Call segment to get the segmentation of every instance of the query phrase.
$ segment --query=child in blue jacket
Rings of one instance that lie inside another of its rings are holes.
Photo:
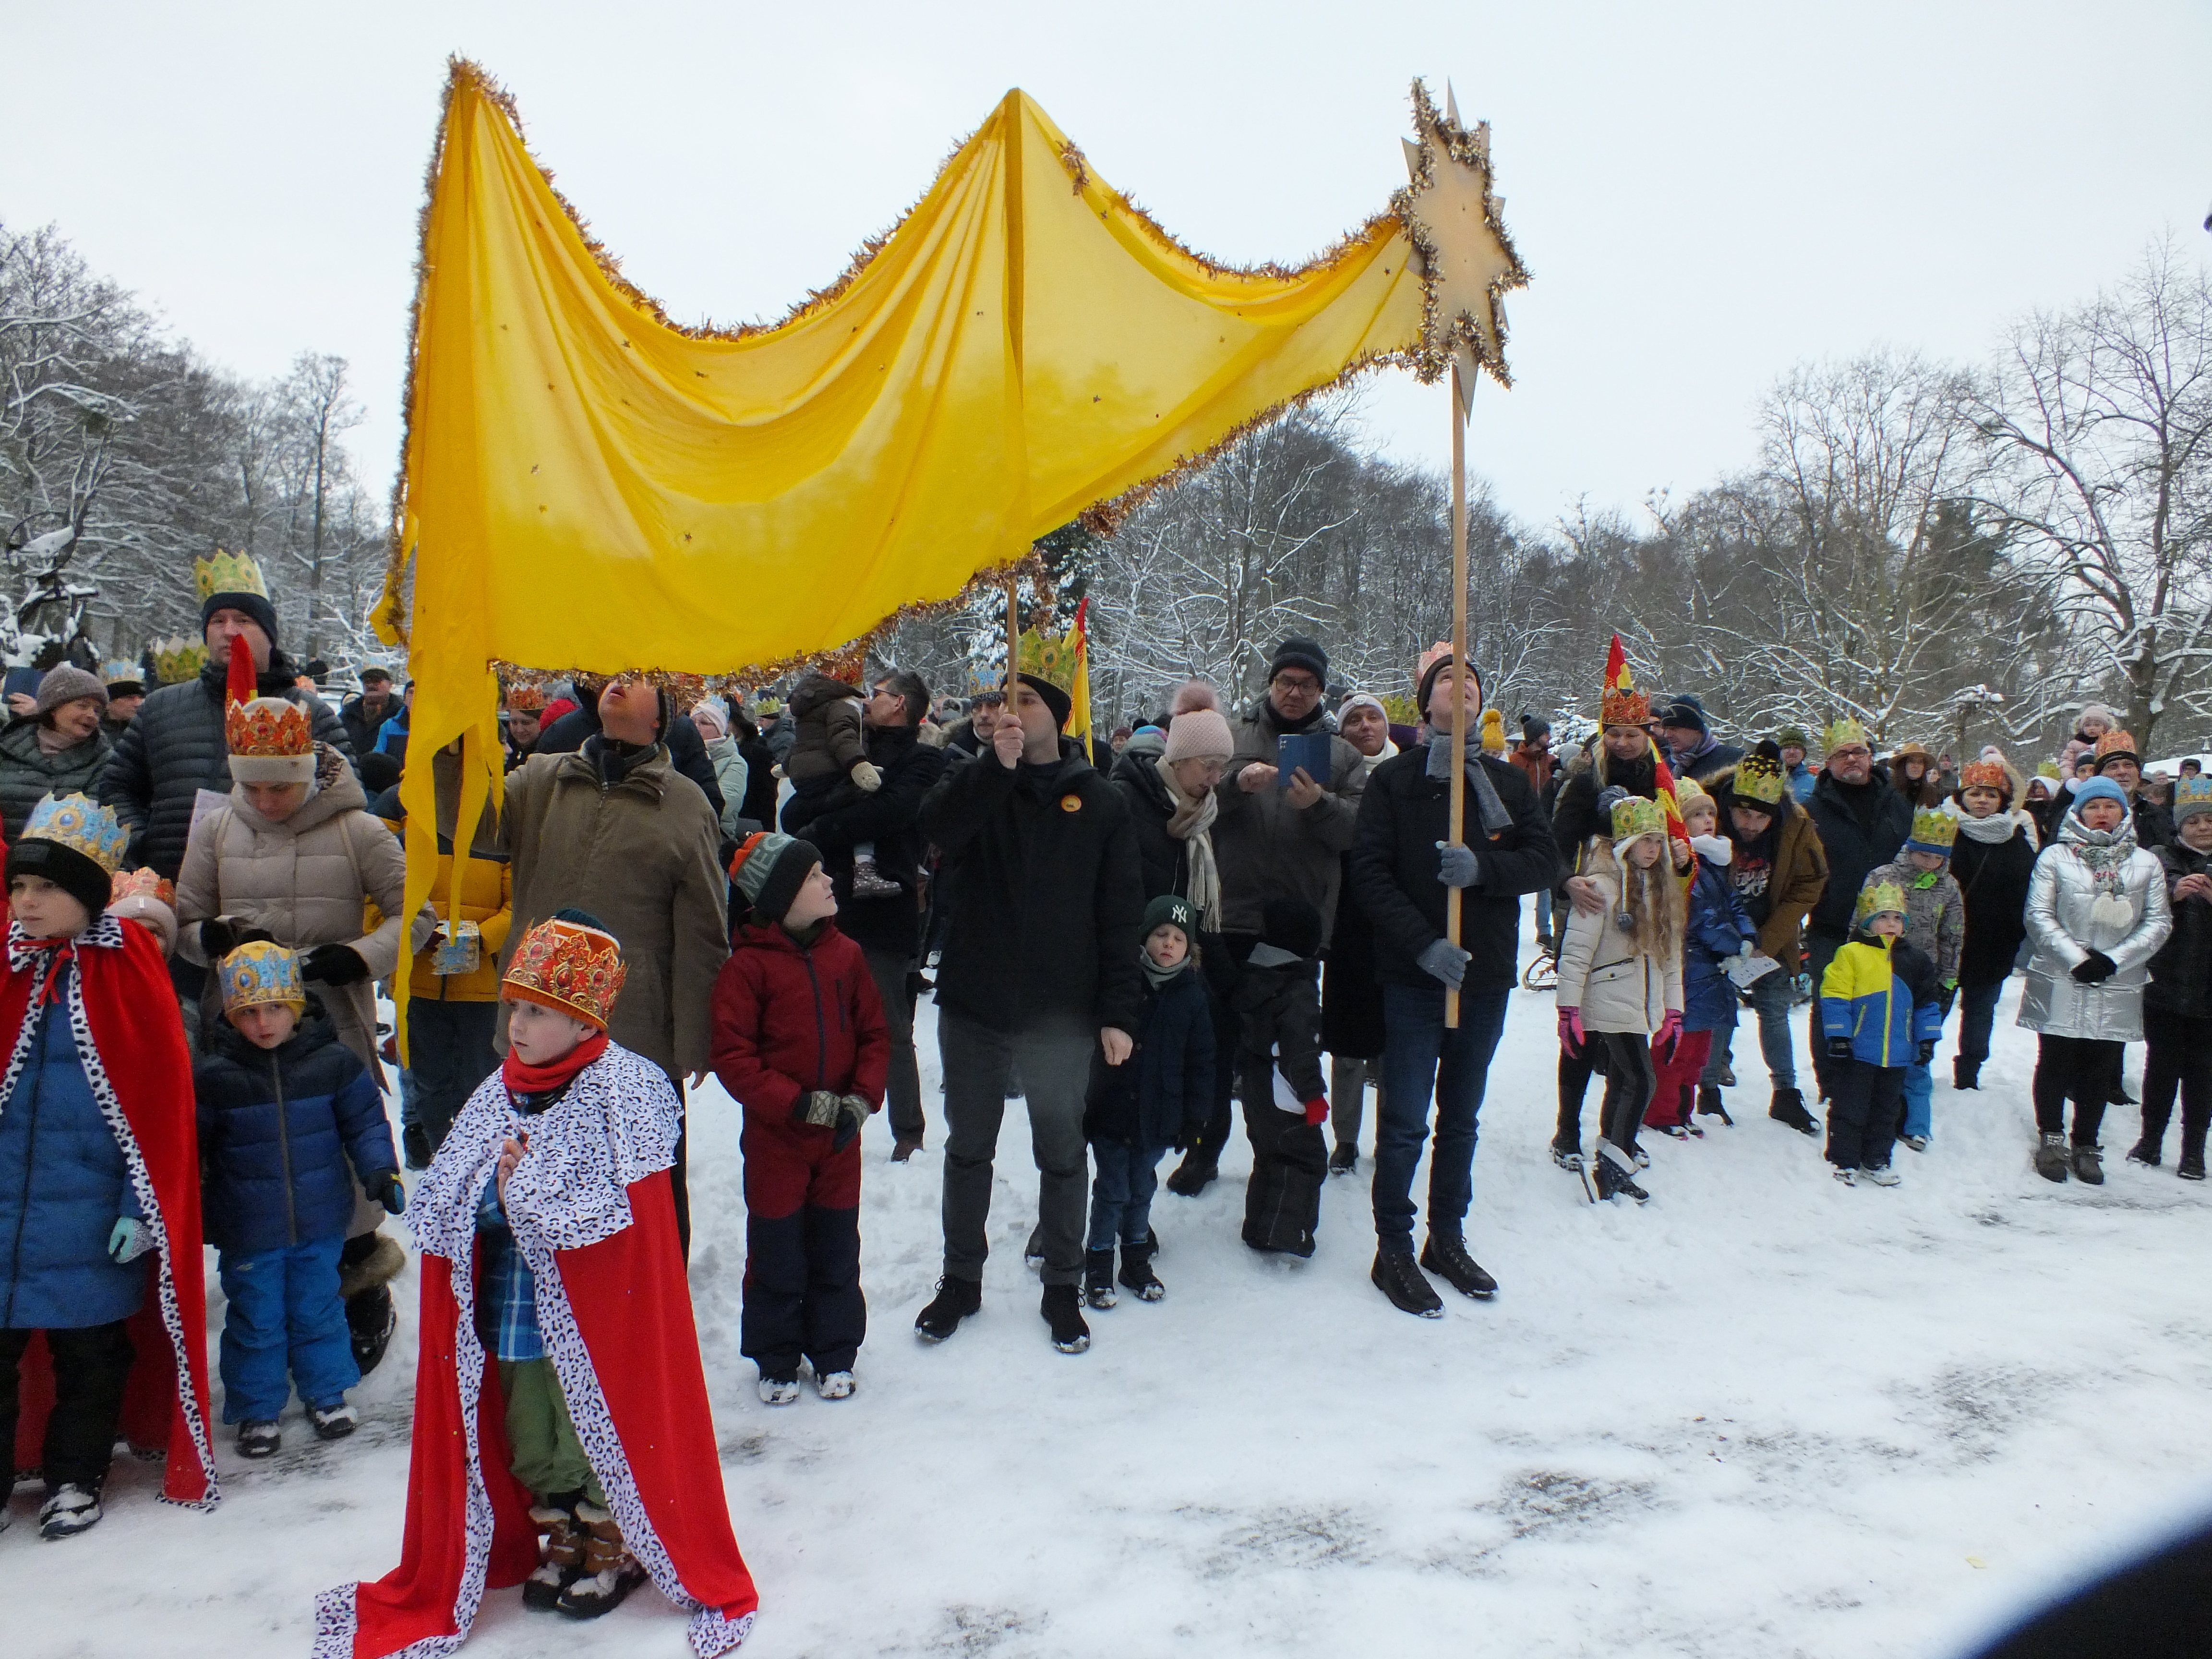
[[[1756,950],[1757,931],[1728,872],[1734,844],[1718,834],[1717,803],[1692,780],[1675,781],[1679,808],[1697,861],[1686,902],[1682,946],[1683,1011],[1680,1030],[1670,1049],[1654,1053],[1656,1079],[1653,1100],[1644,1123],[1678,1139],[1703,1136],[1692,1113],[1693,1092],[1710,1058],[1717,1033],[1732,1030],[1737,1021],[1737,990],[1723,966],[1750,957]],[[1717,1113],[1724,1123],[1730,1121],[1724,1109]]]
[[[1908,902],[1903,888],[1893,881],[1869,879],[1859,893],[1855,913],[1858,935],[1839,950],[1823,975],[1820,990],[1823,1030],[1831,1062],[1827,1156],[1835,1178],[1847,1185],[1866,1182],[1890,1188],[1900,1182],[1889,1161],[1903,1115],[1907,1068],[1927,1064],[1942,1026],[1935,963],[1902,937],[1908,921]]]
[[[194,1073],[207,1241],[218,1246],[221,1281],[228,1301],[220,1351],[225,1422],[239,1424],[238,1450],[247,1458],[270,1457],[282,1444],[276,1421],[295,1382],[316,1437],[329,1441],[351,1433],[358,1419],[344,1392],[360,1381],[339,1290],[339,1255],[355,1207],[354,1179],[393,1216],[405,1206],[393,1141],[380,1091],[303,985],[299,955],[271,942],[243,944],[218,963],[225,1021],[210,1029]]]

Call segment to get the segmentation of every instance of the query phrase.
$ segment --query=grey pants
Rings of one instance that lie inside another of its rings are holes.
[[[1040,1175],[1039,1234],[1045,1260],[1042,1277],[1045,1284],[1079,1285],[1082,1277],[1088,1174],[1083,1116],[1091,1055],[1098,1038],[1095,1030],[1066,1024],[1006,1034],[946,1011],[939,1020],[947,1132],[942,1206],[945,1274],[975,1282],[982,1279],[995,1151],[1006,1108],[1008,1083],[1018,1066],[1030,1123],[1033,1154]]]
[[[927,1127],[921,1104],[917,1058],[913,1040],[914,1006],[908,987],[909,957],[902,952],[866,948],[863,953],[878,993],[890,1036],[890,1049],[885,1105],[895,1137],[921,1139]]]
[[[1370,1081],[1380,1093],[1382,1080],[1380,1061],[1332,1055],[1330,1074],[1331,1111],[1330,1124],[1334,1146],[1357,1147],[1364,1117],[1364,1089]]]

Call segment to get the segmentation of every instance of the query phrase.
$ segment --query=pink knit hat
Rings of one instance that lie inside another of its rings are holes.
[[[1163,759],[1169,763],[1191,758],[1214,759],[1226,763],[1234,755],[1234,741],[1226,719],[1216,710],[1200,708],[1176,714],[1168,730]]]

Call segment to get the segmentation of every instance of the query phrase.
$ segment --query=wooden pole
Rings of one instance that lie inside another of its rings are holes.
[[[1450,769],[1449,836],[1455,843],[1464,839],[1466,781],[1465,754],[1468,715],[1462,689],[1468,674],[1468,566],[1465,459],[1464,394],[1456,363],[1450,373],[1452,526],[1454,699],[1451,731],[1452,750],[1455,763]],[[1461,944],[1462,890],[1455,886],[1447,890],[1447,940],[1455,948]],[[1447,989],[1444,1021],[1448,1029],[1458,1029],[1461,1000],[1457,989]]]
[[[1018,643],[1019,630],[1018,609],[1018,575],[1009,576],[1006,589],[1006,653],[1004,715],[1011,718],[1016,712],[1016,681]]]

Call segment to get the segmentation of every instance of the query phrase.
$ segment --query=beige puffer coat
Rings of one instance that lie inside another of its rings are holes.
[[[1632,934],[1617,927],[1614,917],[1620,903],[1620,879],[1617,866],[1604,859],[1584,872],[1600,888],[1604,908],[1594,916],[1575,910],[1570,917],[1558,958],[1557,1007],[1578,1010],[1585,1032],[1655,1032],[1670,1011],[1680,1012],[1684,1005],[1680,951],[1662,964],[1639,948]]]
[[[197,922],[222,915],[264,928],[280,942],[304,951],[321,944],[341,943],[357,951],[369,969],[367,978],[343,986],[312,982],[344,1043],[378,1076],[374,980],[387,977],[430,938],[434,918],[426,907],[410,930],[401,924],[405,873],[404,852],[386,824],[367,813],[365,795],[352,769],[335,750],[318,743],[317,789],[289,819],[272,824],[247,803],[242,789],[234,786],[228,805],[210,813],[192,829],[178,880],[179,954],[197,965],[210,966],[198,943]],[[373,901],[384,919],[373,933],[365,932],[365,902]]]

